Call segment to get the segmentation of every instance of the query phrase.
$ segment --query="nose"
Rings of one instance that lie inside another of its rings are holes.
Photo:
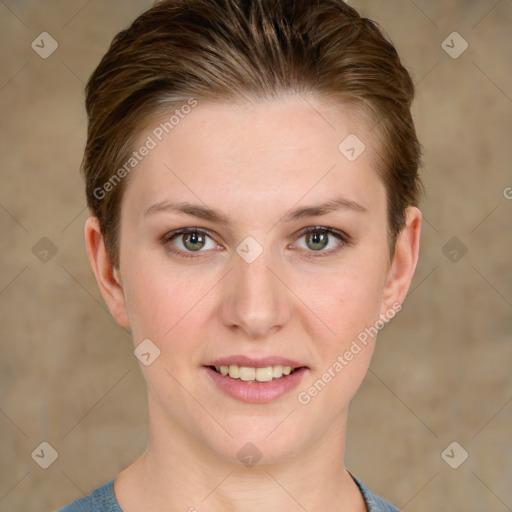
[[[272,260],[270,252],[264,251],[255,261],[248,263],[236,254],[233,258],[233,268],[226,277],[224,284],[221,309],[222,321],[229,329],[242,331],[245,337],[256,340],[265,338],[281,329],[289,320],[292,308],[289,291],[284,283],[276,264]]]

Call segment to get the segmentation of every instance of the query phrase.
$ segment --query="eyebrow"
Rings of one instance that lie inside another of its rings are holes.
[[[204,205],[194,204],[187,202],[171,202],[164,200],[149,207],[144,213],[144,217],[154,214],[162,212],[182,214],[188,215],[230,226],[230,222],[227,216],[220,211],[211,208]],[[290,222],[310,217],[322,216],[334,211],[343,210],[347,210],[359,213],[364,213],[368,211],[367,208],[356,202],[345,198],[335,198],[324,203],[317,205],[302,207],[288,211],[279,221]]]

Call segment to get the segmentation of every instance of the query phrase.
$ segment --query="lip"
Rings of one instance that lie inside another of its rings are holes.
[[[269,356],[261,358],[252,358],[241,355],[232,356],[221,358],[208,363],[203,366],[228,366],[232,364],[240,366],[252,367],[257,368],[280,365],[285,366],[289,366],[296,368],[307,367],[306,365],[294,360],[277,356]]]
[[[276,400],[288,393],[298,385],[309,368],[303,366],[286,376],[266,382],[250,381],[243,381],[224,376],[214,370],[208,366],[204,366],[204,368],[216,386],[224,393],[237,400],[249,403],[262,404]],[[253,359],[251,364],[255,364]],[[277,365],[282,363],[273,363]],[[272,366],[270,363],[266,366]],[[291,363],[287,366],[293,366]]]

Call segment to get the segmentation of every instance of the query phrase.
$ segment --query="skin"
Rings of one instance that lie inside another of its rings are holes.
[[[141,367],[148,385],[149,439],[145,454],[116,478],[114,490],[124,512],[152,510],[247,511],[316,511],[337,509],[358,512],[367,510],[362,495],[343,465],[348,406],[368,370],[375,342],[375,337],[305,406],[298,401],[297,394],[308,389],[348,349],[357,335],[404,301],[417,262],[421,222],[421,211],[411,206],[406,213],[406,226],[398,238],[392,262],[389,254],[385,189],[372,164],[380,150],[361,117],[345,106],[333,106],[315,97],[288,96],[242,105],[201,102],[133,171],[122,202],[119,269],[113,268],[105,250],[96,217],[89,218],[84,229],[88,255],[104,299],[117,323],[131,328],[136,345],[149,337],[162,353],[151,365]],[[215,386],[203,366],[217,358],[238,354],[251,357],[280,356],[294,359],[309,367],[297,388],[267,404],[245,403],[227,396]],[[167,211],[145,215],[146,209],[162,201],[185,201],[223,211],[230,225]],[[358,203],[365,211],[344,208],[324,214],[286,222],[281,218],[292,209],[320,204],[339,197]],[[188,253],[182,236],[162,243],[164,235],[182,228],[202,228],[210,233],[205,246],[190,259],[173,253],[171,249]],[[350,235],[347,245],[330,234],[328,245],[320,250],[300,231],[311,226],[329,227]],[[367,149],[352,163],[337,148],[348,134],[357,134]],[[236,253],[236,248],[249,235],[263,248],[263,253],[250,265]],[[248,441],[257,446],[263,458],[249,469],[237,459],[237,453]],[[140,134],[141,144],[151,133],[151,129]]]

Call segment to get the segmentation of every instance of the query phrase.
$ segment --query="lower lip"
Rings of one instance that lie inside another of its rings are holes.
[[[250,381],[243,381],[239,379],[233,379],[227,376],[224,376],[208,367],[204,367],[218,388],[233,398],[246,402],[253,403],[267,403],[277,399],[289,392],[298,385],[307,368],[303,367],[286,376],[266,382]]]

